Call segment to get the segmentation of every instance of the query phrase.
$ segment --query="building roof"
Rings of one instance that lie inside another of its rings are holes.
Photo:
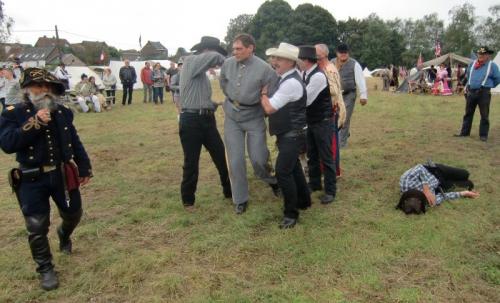
[[[35,47],[47,47],[56,46],[57,44],[57,39],[54,37],[50,38],[45,36],[38,38],[37,42],[35,43]],[[63,47],[69,47],[70,45],[70,43],[65,39],[59,39],[59,45]]]
[[[53,46],[51,47],[31,47],[23,49],[23,50],[18,56],[21,61],[37,61],[50,59],[49,56],[54,53],[55,47]]]
[[[143,46],[143,50],[145,46],[146,47],[149,44],[150,45],[157,50],[162,50],[160,51],[166,50],[168,49],[159,42],[152,41],[148,41],[144,47]]]

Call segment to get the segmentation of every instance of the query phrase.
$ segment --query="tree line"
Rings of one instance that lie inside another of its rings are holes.
[[[434,58],[435,46],[438,41],[443,54],[450,52],[469,57],[472,51],[480,45],[487,45],[496,50],[500,49],[500,5],[489,7],[489,17],[476,16],[474,5],[467,3],[450,8],[448,26],[438,17],[437,13],[426,15],[419,19],[401,19],[383,20],[374,13],[363,19],[350,18],[346,20],[336,20],[328,10],[308,3],[299,5],[294,10],[285,0],[270,0],[262,4],[254,15],[242,14],[230,20],[225,39],[226,45],[230,50],[233,38],[239,33],[244,32],[252,34],[256,40],[257,46],[256,55],[264,57],[265,49],[276,46],[279,42],[287,42],[297,45],[324,43],[328,45],[332,54],[339,43],[347,43],[352,48],[352,55],[363,65],[371,69],[392,64],[410,67],[415,65],[420,53],[426,61]]]

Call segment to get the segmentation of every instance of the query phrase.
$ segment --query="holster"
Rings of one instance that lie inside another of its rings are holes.
[[[20,169],[16,168],[14,168],[10,170],[8,174],[8,180],[11,187],[12,188],[12,192],[17,193],[18,190],[21,184],[21,178],[22,174]]]

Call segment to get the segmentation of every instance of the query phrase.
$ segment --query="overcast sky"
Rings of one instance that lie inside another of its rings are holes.
[[[11,40],[15,42],[34,44],[39,36],[54,36],[54,24],[58,25],[60,37],[67,39],[71,44],[85,40],[104,41],[109,45],[122,49],[139,49],[139,37],[141,34],[143,46],[148,40],[159,41],[173,53],[179,47],[191,48],[204,35],[211,35],[223,40],[230,19],[240,14],[255,14],[258,8],[264,1],[260,0],[213,0],[209,1],[179,0],[174,1],[164,0],[78,0],[52,0],[48,1],[32,0],[2,0],[4,4],[4,13],[14,19],[15,23]],[[302,1],[288,0],[293,9],[300,4],[307,2],[324,7],[338,20],[345,20],[349,17],[363,18],[374,12],[384,19],[407,18],[417,19],[436,11],[441,19],[448,21],[448,11],[454,6],[462,4],[466,1],[450,0],[391,1],[387,0],[352,0],[338,1],[332,0]],[[476,6],[476,16],[488,16],[488,7],[498,4],[498,0],[474,0],[468,2]]]

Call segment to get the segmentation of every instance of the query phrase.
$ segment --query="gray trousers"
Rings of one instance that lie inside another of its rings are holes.
[[[347,141],[350,135],[350,124],[355,104],[356,98],[356,91],[354,91],[343,95],[343,97],[346,109],[346,118],[342,128],[339,132],[339,137],[340,145],[339,143],[340,148],[343,148],[347,146]]]
[[[234,204],[241,204],[248,201],[249,197],[245,152],[245,145],[246,145],[251,163],[253,167],[255,176],[270,184],[277,184],[276,178],[271,175],[272,168],[269,162],[270,153],[267,147],[266,138],[266,125],[263,117],[258,118],[243,122],[238,122],[230,118],[226,114],[224,126],[224,136],[230,176],[233,201]]]
[[[143,82],[143,87],[144,97],[143,101],[144,103],[148,102],[152,102],[153,96],[153,85],[148,85],[144,83]]]

